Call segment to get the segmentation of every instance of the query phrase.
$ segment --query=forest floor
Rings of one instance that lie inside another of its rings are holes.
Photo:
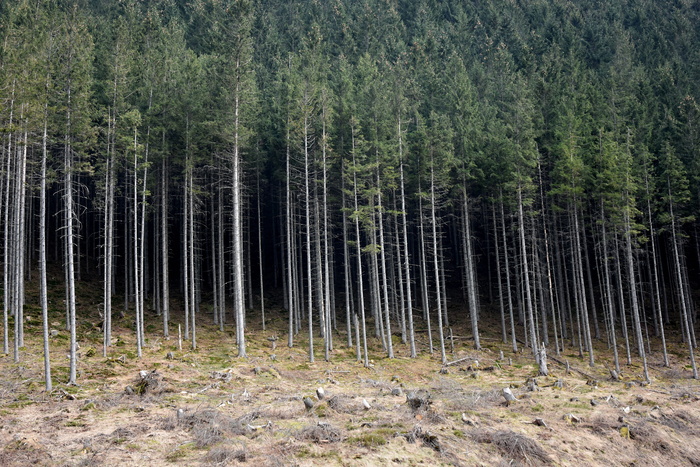
[[[308,341],[300,334],[293,348],[286,346],[285,319],[273,311],[266,332],[252,324],[247,333],[248,359],[237,358],[233,328],[222,333],[204,319],[197,329],[198,349],[178,349],[177,327],[169,340],[159,336],[157,317],[147,324],[147,340],[141,359],[136,357],[134,334],[128,318],[116,321],[108,358],[102,356],[100,323],[81,319],[79,333],[80,350],[78,386],[68,386],[68,333],[62,329],[59,310],[52,317],[52,351],[54,391],[44,392],[41,323],[36,308],[29,307],[20,364],[13,363],[12,355],[0,357],[0,465],[260,465],[273,466],[338,465],[361,466],[402,465],[700,465],[700,382],[691,379],[685,348],[671,349],[671,368],[662,367],[659,352],[650,356],[651,385],[643,385],[640,364],[624,366],[621,382],[609,378],[610,352],[601,347],[595,368],[569,348],[557,359],[570,362],[571,371],[550,360],[550,377],[538,377],[533,392],[527,381],[538,374],[529,351],[513,354],[507,344],[484,338],[482,351],[473,351],[471,339],[456,337],[453,350],[448,342],[448,361],[457,363],[442,367],[439,352],[429,354],[425,336],[419,340],[421,352],[417,359],[409,359],[407,346],[395,339],[396,359],[384,358],[380,342],[371,338],[370,369],[357,362],[354,350],[346,348],[345,337],[337,334],[330,363],[323,360],[322,339],[316,339],[316,363],[308,362]],[[519,400],[507,406],[501,392],[508,386]],[[323,388],[326,397],[318,398],[316,389]],[[269,338],[280,337],[274,350]],[[307,397],[314,403],[310,409],[304,405]]]

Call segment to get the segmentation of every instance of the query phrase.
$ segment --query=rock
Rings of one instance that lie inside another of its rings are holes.
[[[174,356],[173,352],[168,352],[166,355],[166,359],[172,360],[173,358],[174,360]]]
[[[500,350],[499,357],[499,361],[501,361],[505,360],[504,354],[502,350]]]
[[[50,331],[50,335],[51,337],[55,337],[59,335],[59,331],[55,329],[51,329]]]
[[[502,389],[502,395],[505,399],[506,401],[506,405],[509,405],[514,402],[518,401],[519,400],[515,397],[510,388],[507,387]]]
[[[324,399],[325,397],[325,390],[321,387],[320,387],[316,389],[317,399],[318,397],[319,401]]]
[[[367,400],[363,398],[362,400],[362,404],[365,410],[367,410],[371,409],[371,405],[370,404]]]
[[[554,387],[559,389],[563,389],[564,385],[564,384],[563,380],[559,379],[554,383]]]
[[[628,414],[629,414],[631,409],[630,408],[629,406],[622,408],[623,413]]]
[[[392,389],[391,394],[394,396],[400,396],[403,394],[403,390],[399,387],[397,387]]]
[[[182,420],[184,417],[184,411],[181,407],[180,409],[178,409],[176,413],[176,417],[178,420]]]
[[[125,391],[126,394],[129,395],[133,395],[135,393],[134,389],[130,386],[126,386]]]
[[[591,399],[590,402],[591,406],[596,406],[600,403],[594,399]]]

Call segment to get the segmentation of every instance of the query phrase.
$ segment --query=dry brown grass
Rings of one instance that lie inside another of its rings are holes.
[[[55,392],[45,394],[41,378],[41,342],[30,328],[19,366],[0,355],[0,465],[217,465],[338,465],[361,466],[388,465],[661,465],[667,467],[697,463],[700,450],[700,388],[680,363],[671,369],[656,369],[657,379],[648,387],[608,381],[605,366],[590,368],[573,354],[563,357],[601,382],[597,388],[586,384],[586,378],[574,372],[567,375],[555,364],[551,365],[551,378],[538,378],[539,391],[527,392],[526,381],[538,373],[529,353],[508,354],[513,363],[496,365],[501,344],[485,340],[491,348],[478,352],[459,341],[450,360],[474,356],[487,371],[472,367],[473,359],[448,367],[449,372],[441,374],[439,356],[427,354],[425,346],[417,359],[409,359],[407,347],[396,343],[397,359],[386,359],[375,341],[370,369],[356,363],[354,354],[340,344],[327,363],[317,354],[316,363],[309,363],[304,351],[308,343],[299,335],[293,349],[278,344],[273,362],[267,335],[252,325],[248,333],[248,359],[236,359],[233,332],[219,333],[203,316],[198,327],[199,349],[178,351],[175,339],[147,342],[141,359],[136,358],[133,331],[116,326],[114,333],[120,344],[111,349],[109,358],[81,356],[79,386],[66,386],[65,340],[54,340]],[[522,400],[506,407],[500,390],[508,386]],[[82,348],[99,347],[99,334],[81,338]],[[268,333],[283,335],[284,320],[271,321]],[[572,412],[584,422],[570,425],[561,417]],[[321,385],[328,395],[320,402],[314,394]],[[628,379],[640,372],[636,367],[622,371]],[[315,407],[306,411],[302,398],[312,398]],[[630,438],[623,438],[619,431],[623,424],[629,427]],[[531,424],[536,417],[546,421],[547,428]],[[553,387],[557,378],[565,381],[564,388]],[[125,394],[127,385],[134,389],[134,395]]]

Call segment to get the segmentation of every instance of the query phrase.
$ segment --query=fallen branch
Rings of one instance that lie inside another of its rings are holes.
[[[475,360],[475,358],[470,356],[468,356],[454,361],[445,363],[444,366],[449,366],[453,365],[469,360]]]
[[[592,380],[598,379],[572,366],[569,366],[570,369],[586,377],[587,379]],[[557,358],[548,355],[548,358],[553,361],[554,361],[563,366],[566,366],[566,363],[562,361]]]

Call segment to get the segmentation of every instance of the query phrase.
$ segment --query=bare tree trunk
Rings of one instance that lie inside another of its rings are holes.
[[[404,260],[404,266],[406,285],[406,304],[407,308],[406,312],[408,320],[408,328],[410,351],[411,358],[417,358],[413,317],[413,309],[411,291],[412,291],[411,282],[410,260],[407,227],[407,214],[404,176],[403,153],[403,145],[401,123],[401,118],[399,117],[398,122],[400,173],[400,186],[401,206],[403,241],[405,251]]]
[[[435,185],[434,166],[434,161],[431,165],[431,183],[430,192],[431,214],[433,257],[433,261],[435,277],[435,283],[438,322],[439,339],[440,343],[441,360],[444,365],[447,361],[445,349],[443,325],[441,290],[441,281],[438,257],[440,253],[438,249],[438,235],[436,209]]]
[[[266,329],[265,306],[264,293],[263,259],[262,236],[262,215],[260,198],[262,194],[260,187],[260,168],[257,172],[257,204],[258,224],[257,228],[258,238],[258,258],[259,270],[260,292],[261,319],[262,323],[262,330],[265,331]]]
[[[631,237],[631,225],[628,212],[625,212],[625,229],[627,261],[632,309],[633,324],[635,329],[639,353],[643,363],[643,372],[646,381],[650,381],[648,370],[646,354],[644,345],[639,313],[639,307],[637,295],[637,290],[635,273],[633,259],[633,255]]]
[[[134,292],[136,328],[136,335],[137,352],[138,358],[142,358],[142,348],[143,344],[142,337],[142,331],[143,323],[141,310],[143,305],[141,290],[141,283],[139,236],[139,208],[138,171],[139,167],[137,145],[137,131],[134,127],[134,181],[133,186],[134,192],[133,203],[134,201],[133,218],[134,225],[133,240]]]
[[[324,309],[326,314],[325,323],[326,327],[324,331],[325,343],[324,353],[326,362],[330,360],[330,352],[333,348],[332,333],[332,305],[330,263],[329,232],[328,219],[329,213],[328,209],[327,162],[327,146],[326,119],[326,110],[324,101],[323,116],[322,142],[322,180],[323,184],[322,188],[323,240],[323,276],[325,303]]]
[[[288,269],[287,273],[289,318],[288,341],[288,346],[292,348],[295,331],[295,291],[296,284],[294,271],[296,270],[296,261],[294,254],[293,223],[292,214],[293,216],[291,190],[291,172],[290,139],[289,130],[287,128],[286,142],[287,140],[286,151],[286,225],[287,265]],[[287,127],[289,128],[289,121]]]
[[[348,222],[346,208],[347,208],[345,186],[345,177],[346,169],[344,159],[341,171],[342,175],[341,180],[342,186],[341,190],[342,194],[342,218],[343,240],[343,256],[344,278],[345,300],[347,343],[348,347],[352,348],[353,344],[352,331],[352,315],[353,313],[352,300],[351,271],[349,245],[348,247],[349,239],[347,224]],[[359,359],[359,351],[358,356]]]
[[[507,331],[505,311],[504,293],[502,277],[501,260],[498,231],[495,201],[492,201],[492,216],[495,251],[495,257],[497,277],[497,281],[499,305],[501,320],[501,335],[502,343],[507,343]]]
[[[12,176],[12,133],[8,133],[7,154],[7,162],[5,170],[4,216],[3,249],[4,254],[3,271],[3,306],[3,354],[9,354],[9,333],[8,326],[9,322],[8,317],[10,311],[11,301],[11,295],[10,291],[12,287],[10,280],[14,274],[10,274],[11,252],[12,250],[9,248],[11,231],[10,230],[11,221],[10,216],[10,191]],[[10,101],[9,126],[12,127],[14,111],[15,82],[13,80],[12,93],[12,97]]]
[[[522,187],[518,187],[518,213],[520,240],[522,256],[522,269],[524,280],[523,286],[525,294],[525,302],[527,309],[527,319],[529,328],[530,344],[532,348],[534,357],[538,360],[538,346],[536,338],[534,323],[534,316],[533,303],[531,294],[528,261],[528,256],[525,239],[525,231],[523,207],[522,192]]]
[[[161,268],[162,280],[162,304],[163,326],[164,337],[168,339],[169,335],[170,303],[169,302],[169,247],[168,216],[169,212],[168,179],[168,168],[167,159],[163,157],[163,163],[161,175],[161,188],[163,197],[161,219],[161,258],[162,264]],[[165,131],[162,136],[165,138]]]
[[[612,296],[611,274],[609,270],[609,253],[604,208],[601,200],[601,216],[602,236],[603,260],[606,294],[609,324],[609,336],[613,350],[615,370],[619,375],[620,372],[619,357],[618,353],[615,326],[614,306]]]
[[[362,256],[360,227],[358,194],[357,165],[355,158],[355,130],[353,127],[352,132],[353,180],[354,206],[355,228],[356,241],[358,294],[358,304],[360,311],[360,315],[362,331],[362,346],[364,365],[367,369],[369,366],[369,360],[368,355],[364,292],[363,279]],[[359,346],[359,338],[358,340],[358,348]]]
[[[217,192],[218,201],[217,212],[218,225],[217,230],[217,235],[219,254],[215,260],[218,264],[217,271],[218,273],[215,279],[218,284],[217,290],[218,292],[219,317],[218,322],[220,331],[223,332],[226,321],[226,294],[225,265],[224,228],[224,209],[223,184],[221,180]]]
[[[383,206],[382,201],[381,184],[379,176],[379,167],[377,170],[377,211],[379,230],[380,259],[381,267],[382,291],[383,304],[383,308],[385,315],[384,325],[387,344],[387,354],[389,358],[394,358],[394,354],[392,338],[390,313],[388,291],[388,284],[386,266],[386,247],[384,238]]]
[[[578,208],[574,199],[573,208],[574,230],[574,258],[575,262],[574,271],[576,281],[578,284],[579,297],[581,305],[580,311],[585,341],[589,355],[589,366],[594,366],[595,362],[589,323],[588,310],[583,271],[583,265],[582,254],[583,250],[579,234],[580,231],[578,213]]]
[[[672,243],[675,266],[674,267],[678,284],[678,289],[681,307],[681,316],[682,324],[684,324],[685,338],[689,348],[689,352],[693,375],[693,379],[698,379],[698,372],[695,359],[693,341],[691,336],[692,332],[692,322],[685,298],[685,293],[683,285],[683,279],[681,270],[682,264],[679,251],[679,241],[676,229],[676,222],[674,214],[674,205],[669,185],[669,196],[671,199],[669,203],[669,211],[671,222]]]
[[[464,266],[465,270],[470,314],[472,330],[472,334],[474,339],[474,349],[481,350],[478,327],[479,313],[477,298],[477,288],[474,271],[473,250],[472,246],[469,209],[469,199],[466,188],[466,181],[464,181],[463,194],[463,213],[464,235],[464,256],[465,262]]]
[[[115,144],[115,139],[116,123],[110,114],[109,119],[108,142],[108,156],[106,172],[105,192],[106,196],[105,205],[105,253],[104,266],[103,329],[104,338],[103,347],[103,356],[107,357],[107,348],[111,346],[112,310],[112,293],[114,249],[114,211],[115,171],[114,167],[115,161],[114,153],[116,149]]]
[[[238,356],[243,358],[247,357],[245,337],[245,312],[244,301],[242,241],[241,184],[240,151],[239,138],[240,138],[239,121],[240,91],[240,80],[236,80],[236,85],[234,105],[234,143],[232,159],[233,169],[233,224],[232,228],[233,242],[233,254],[234,262],[233,266],[234,284],[234,307],[236,319],[236,335],[238,347]],[[240,70],[240,63],[236,63],[236,69]]]
[[[305,192],[305,201],[306,251],[307,280],[308,306],[307,310],[309,338],[309,361],[314,363],[313,328],[313,307],[312,252],[311,222],[310,193],[310,164],[309,155],[310,125],[308,117],[305,114],[303,127],[304,151]]]
[[[44,110],[44,125],[42,139],[42,152],[41,167],[40,190],[39,229],[39,261],[40,283],[40,301],[42,312],[42,322],[44,361],[45,384],[45,389],[48,394],[52,391],[52,383],[49,344],[49,321],[48,312],[47,279],[46,238],[46,216],[47,212],[46,201],[47,160],[48,156],[47,146],[48,100]]]
[[[66,264],[67,290],[68,300],[67,305],[70,336],[70,349],[69,358],[70,362],[69,379],[69,384],[75,385],[77,377],[77,349],[76,326],[76,302],[74,256],[74,224],[73,175],[73,151],[71,139],[71,88],[68,84],[68,94],[67,129],[64,139],[65,192],[64,193],[66,237]]]
[[[434,350],[431,326],[430,307],[428,290],[427,267],[428,267],[426,255],[426,245],[422,196],[419,196],[419,239],[421,260],[420,261],[421,284],[423,308],[423,316],[425,321],[426,321],[429,345],[429,353],[433,354]],[[419,193],[421,192],[420,181],[419,182]]]
[[[191,324],[190,328],[191,334],[191,346],[194,351],[197,347],[196,340],[196,316],[198,309],[198,303],[196,277],[195,263],[196,253],[194,225],[194,192],[193,167],[189,167],[188,171],[189,185],[188,193],[186,197],[185,202],[189,204],[187,211],[188,218],[186,235],[188,235],[188,244],[189,250],[188,257],[189,269],[190,269],[189,280],[189,288],[191,309],[190,312]]]

